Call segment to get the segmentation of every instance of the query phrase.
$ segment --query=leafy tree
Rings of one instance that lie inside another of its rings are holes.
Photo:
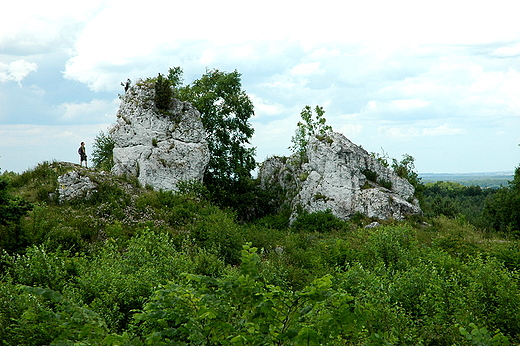
[[[421,205],[423,204],[423,193],[424,187],[418,174],[415,170],[415,161],[414,157],[408,154],[404,154],[402,161],[397,161],[397,159],[392,159],[392,167],[394,171],[399,177],[407,179],[409,183],[413,186],[415,190],[414,194],[418,199]]]
[[[484,212],[485,216],[489,223],[490,227],[498,231],[515,234],[516,236],[520,236],[520,166],[516,168],[513,181],[510,181],[508,186],[497,191],[487,202]]]
[[[100,132],[100,134],[96,136],[94,146],[93,144],[92,161],[94,164],[95,168],[102,169],[100,170],[110,171],[114,165],[113,156],[113,151],[115,143],[109,135],[104,133],[105,132]]]
[[[167,78],[170,84],[170,87],[175,91],[179,89],[182,85],[183,79],[182,77],[183,71],[178,65],[177,67],[169,68],[168,74]]]
[[[306,147],[309,141],[312,136],[324,136],[327,132],[332,131],[332,127],[326,124],[323,107],[316,106],[314,110],[316,114],[313,120],[313,112],[310,106],[306,105],[303,109],[300,114],[303,121],[299,121],[297,124],[297,128],[294,135],[291,139],[293,145],[288,148],[294,153],[298,153],[302,158],[306,153]]]
[[[251,171],[255,168],[256,164],[254,157],[255,149],[247,147],[253,135],[254,130],[248,120],[254,113],[253,105],[247,94],[241,87],[241,74],[235,71],[228,73],[214,69],[207,71],[202,77],[191,84],[179,89],[179,98],[192,103],[200,111],[203,124],[207,133],[207,139],[211,157],[204,179],[205,183],[211,186],[220,188],[233,186],[239,181],[251,178]]]

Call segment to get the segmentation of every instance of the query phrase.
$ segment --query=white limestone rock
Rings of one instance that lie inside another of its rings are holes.
[[[61,203],[68,201],[82,199],[89,199],[97,190],[97,184],[91,180],[88,176],[84,174],[80,171],[72,171],[58,177],[58,189],[57,189],[59,201]]]
[[[178,182],[185,181],[202,181],[203,175],[209,161],[210,155],[206,139],[206,134],[201,121],[199,112],[189,103],[173,99],[167,114],[158,110],[154,101],[155,91],[153,82],[145,81],[140,81],[135,85],[130,87],[123,97],[117,116],[117,123],[110,131],[110,135],[115,144],[113,155],[114,165],[112,173],[119,175],[126,174],[136,176],[142,185],[151,185],[154,189],[176,190]]]
[[[330,209],[334,215],[346,221],[358,212],[370,217],[381,219],[403,219],[406,215],[422,213],[418,203],[414,196],[414,187],[405,179],[400,177],[391,169],[382,165],[378,160],[374,158],[365,150],[350,141],[340,133],[331,132],[320,138],[311,138],[307,146],[307,159],[302,162],[296,154],[288,158],[273,157],[264,162],[259,173],[262,187],[268,189],[273,186],[280,186],[287,191],[286,197],[293,208],[292,221],[296,218],[298,209],[302,209],[308,212],[324,211]]]

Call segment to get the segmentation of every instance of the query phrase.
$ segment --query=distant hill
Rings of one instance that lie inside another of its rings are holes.
[[[514,175],[514,171],[506,171],[502,172],[493,172],[471,173],[420,173],[419,175],[422,179],[423,183],[442,181],[447,181],[459,183],[466,186],[477,185],[486,188],[498,188],[501,186],[507,186],[509,181],[513,180]]]

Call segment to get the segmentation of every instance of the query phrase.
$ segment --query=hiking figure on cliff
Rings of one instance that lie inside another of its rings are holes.
[[[81,145],[79,149],[78,148],[78,153],[80,156],[80,166],[82,166],[83,161],[85,162],[85,166],[87,169],[87,157],[86,153],[85,144],[84,142],[81,142]]]
[[[129,79],[127,79],[126,83],[121,82],[121,86],[125,87],[124,88],[125,93],[127,92],[131,84],[131,80]]]

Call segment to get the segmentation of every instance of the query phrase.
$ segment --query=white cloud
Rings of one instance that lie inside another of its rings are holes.
[[[363,129],[363,125],[361,124],[345,124],[337,128],[335,127],[334,126],[334,130],[341,133],[345,135],[346,137],[351,138],[355,137],[362,133]]]
[[[13,1],[4,6],[4,10],[0,12],[0,43],[4,52],[18,54],[22,52],[33,54],[70,47],[76,34],[81,28],[81,24],[93,16],[104,1],[100,0],[95,0],[79,2],[73,2],[65,0],[49,0],[44,2],[40,1]]]
[[[520,55],[520,44],[511,44],[513,45],[509,45],[498,48],[491,54],[498,57],[506,58],[507,57],[515,57]]]
[[[391,107],[400,110],[407,111],[405,110],[417,109],[426,107],[431,104],[431,101],[427,101],[420,99],[403,99],[401,100],[394,100],[390,102]]]
[[[0,83],[4,83],[9,81],[13,81],[19,83],[31,72],[36,71],[38,68],[37,64],[29,62],[23,59],[19,59],[8,64],[6,63],[0,62]]]
[[[312,62],[308,63],[303,63],[299,64],[291,69],[290,73],[297,76],[308,76],[317,74],[321,74],[324,72],[321,68],[321,62]]]
[[[266,158],[274,155],[278,155],[282,156],[291,154],[288,148],[291,144],[290,140],[292,137],[296,128],[296,121],[292,118],[284,118],[286,119],[275,120],[265,124],[259,122],[253,121],[252,124],[254,126],[255,132],[251,142],[253,146],[257,147],[256,156],[258,162],[262,162]]]
[[[255,110],[255,119],[262,118],[265,116],[274,116],[282,114],[283,110],[283,106],[279,104],[273,103],[263,99],[257,95],[251,94],[249,96],[254,106]]]
[[[422,135],[427,136],[438,136],[453,135],[457,135],[466,133],[466,131],[462,129],[455,128],[451,128],[447,125],[440,125],[440,126],[433,128],[428,128],[422,129]]]
[[[115,116],[119,103],[118,98],[112,101],[108,101],[95,99],[90,102],[74,103],[64,103],[59,106],[63,121],[81,121],[82,123],[96,121],[101,122],[105,122],[109,120],[115,120]]]
[[[445,124],[436,127],[430,128],[419,128],[415,126],[411,125],[395,126],[380,126],[378,130],[381,134],[388,138],[399,139],[406,139],[418,137],[428,137],[447,136],[465,134],[466,132],[465,130],[456,128],[452,128]]]
[[[75,45],[72,56],[65,70],[65,77],[86,83],[94,90],[113,90],[123,76],[113,77],[107,76],[125,66],[142,69],[163,60],[159,53],[168,51],[171,57],[180,64],[197,60],[202,66],[220,63],[224,60],[246,59],[256,61],[259,55],[268,54],[274,58],[273,51],[265,52],[256,47],[275,46],[300,45],[312,59],[339,59],[353,54],[333,46],[355,45],[364,56],[370,55],[381,62],[404,47],[414,51],[421,51],[418,47],[430,44],[484,43],[493,40],[515,37],[519,32],[516,17],[499,9],[503,1],[491,7],[473,4],[464,5],[441,1],[430,7],[421,2],[401,0],[391,2],[379,1],[349,2],[340,6],[337,1],[327,0],[315,6],[305,6],[293,1],[284,2],[268,0],[260,5],[248,4],[235,0],[166,3],[158,0],[149,0],[146,6],[121,0],[107,0],[87,23]],[[293,73],[305,75],[321,73],[320,60],[304,63],[294,68]],[[185,52],[186,43],[195,41],[204,42],[198,49]],[[359,66],[362,71],[371,71],[370,60]],[[278,59],[283,61],[285,57],[279,54]]]

